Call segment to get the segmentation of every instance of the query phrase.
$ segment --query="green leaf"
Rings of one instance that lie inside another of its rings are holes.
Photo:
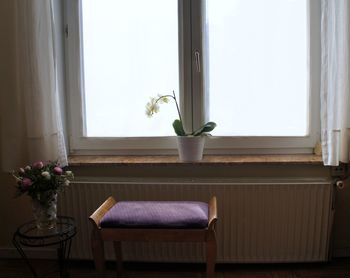
[[[183,127],[182,122],[178,119],[177,119],[173,122],[173,126],[175,133],[179,136],[186,136],[186,134]]]
[[[211,131],[216,127],[216,123],[214,122],[208,122],[192,133],[193,136],[199,136],[204,133],[210,132]]]

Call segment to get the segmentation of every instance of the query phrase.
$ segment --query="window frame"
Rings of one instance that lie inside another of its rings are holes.
[[[177,153],[176,136],[160,137],[86,137],[84,102],[84,79],[82,56],[81,0],[64,0],[65,45],[66,83],[69,138],[70,154],[131,155],[169,155]],[[309,61],[309,136],[268,137],[252,136],[248,137],[230,136],[212,136],[206,140],[204,154],[279,154],[312,153],[315,145],[320,139],[320,122],[319,118],[320,104],[320,70],[321,66],[320,31],[321,12],[319,0],[308,0]],[[179,24],[179,80],[181,112],[183,116],[186,130],[192,130],[197,128],[204,122],[210,120],[208,116],[208,92],[204,77],[207,67],[205,58],[207,54],[202,46],[205,44],[202,27],[204,22],[205,8],[204,0],[178,0]],[[200,54],[199,58],[200,72],[197,68],[198,62],[195,52]]]

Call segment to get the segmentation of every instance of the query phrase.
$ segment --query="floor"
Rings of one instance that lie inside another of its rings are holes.
[[[338,259],[329,263],[307,264],[249,265],[244,265],[226,264],[217,266],[217,278],[332,278],[350,278],[350,259]],[[146,264],[138,263],[127,263],[125,266],[125,278],[132,278],[201,278],[204,271],[204,265],[194,264],[156,264],[150,263]],[[11,260],[0,260],[0,278],[25,278],[33,277],[23,261],[15,259]],[[84,261],[72,261],[69,266],[70,278],[88,278],[97,277],[92,262]],[[48,260],[31,261],[40,274],[46,273],[56,267],[55,262]],[[116,277],[113,262],[107,265],[108,271],[108,277]],[[59,277],[58,273],[53,273],[44,277]]]

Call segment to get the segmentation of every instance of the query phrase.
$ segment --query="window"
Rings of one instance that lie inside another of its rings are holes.
[[[178,94],[186,130],[196,129],[205,121],[211,120],[218,124],[206,146],[207,153],[280,153],[311,152],[319,136],[318,106],[320,56],[319,35],[320,8],[318,0],[187,0],[81,0],[77,1],[66,1],[66,18],[68,35],[66,41],[67,73],[70,111],[71,139],[71,151],[79,153],[100,153],[167,154],[176,152],[176,145],[171,123],[178,116],[174,105],[162,105],[160,114],[150,119],[144,113],[149,97],[174,91]]]

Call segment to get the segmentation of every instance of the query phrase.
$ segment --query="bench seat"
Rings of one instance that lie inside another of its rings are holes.
[[[98,272],[98,277],[105,277],[104,241],[113,241],[116,256],[118,277],[123,276],[122,265],[122,241],[187,242],[203,242],[206,246],[206,278],[215,278],[215,272],[216,250],[217,246],[215,229],[217,218],[216,198],[212,197],[208,203],[187,201],[124,201],[116,202],[113,197],[109,197],[89,218],[93,226],[91,238],[91,244],[95,265]]]
[[[122,201],[117,203],[105,214],[100,223],[101,228],[135,228],[186,229],[202,229],[208,227],[208,204],[203,202],[184,202],[150,201]]]

